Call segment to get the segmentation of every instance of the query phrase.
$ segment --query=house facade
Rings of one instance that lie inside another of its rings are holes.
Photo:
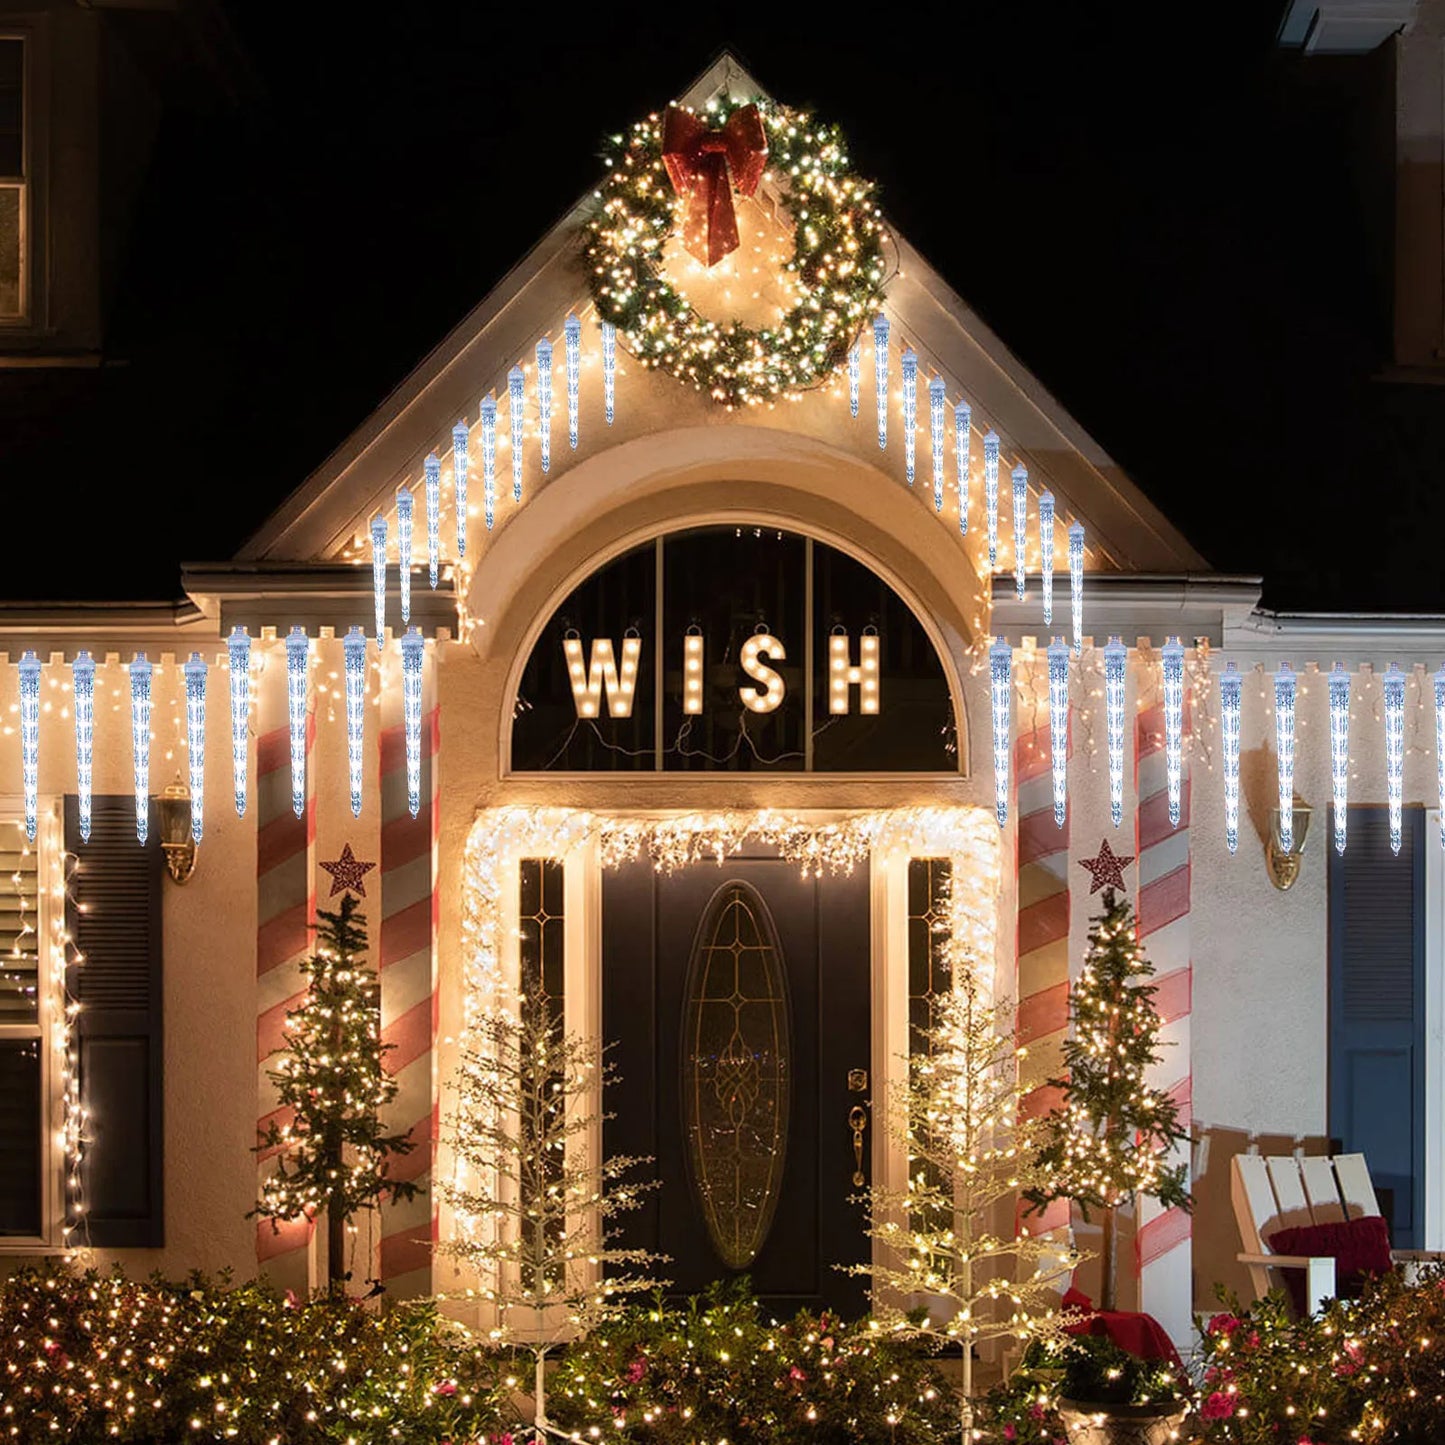
[[[454,1077],[470,1018],[517,987],[560,999],[570,1028],[611,1043],[622,1076],[592,1149],[650,1156],[662,1183],[635,1226],[684,1289],[743,1272],[767,1300],[862,1308],[856,1282],[834,1268],[867,1257],[857,1190],[907,1167],[882,1124],[940,976],[937,937],[953,931],[1016,1009],[1031,1108],[1046,1107],[1096,897],[1083,864],[1106,841],[1127,867],[1168,1041],[1157,1074],[1189,1127],[1194,1214],[1143,1207],[1126,1223],[1124,1301],[1152,1311],[1182,1343],[1218,1281],[1246,1288],[1227,1182],[1235,1152],[1365,1151],[1400,1245],[1445,1246],[1445,1162],[1441,1159],[1445,986],[1433,671],[1445,660],[1445,620],[1263,613],[1258,578],[1220,576],[901,236],[880,306],[890,337],[862,328],[858,367],[779,405],[729,409],[603,336],[581,258],[585,197],[228,562],[186,567],[180,604],[3,609],[4,909],[11,945],[0,1026],[6,1080],[0,1253],[18,1259],[79,1249],[132,1270],[258,1269],[299,1290],[325,1276],[325,1231],[248,1217],[272,1161],[251,1147],[276,1113],[274,1059],[342,850],[365,862],[365,910],[397,1096],[388,1120],[417,1144],[399,1167],[422,1191],[359,1228],[347,1268],[399,1297],[465,1287],[437,1246],[460,1226],[443,1201]],[[764,185],[736,202],[743,245],[730,261],[686,272],[699,309],[772,305],[786,200]],[[1338,662],[1351,676],[1347,848],[1335,852],[1328,673]],[[95,661],[91,819],[82,840],[74,660],[82,649]],[[1221,668],[1242,674],[1237,847],[1229,847]],[[1056,816],[1048,646],[1068,642],[1066,808]],[[1276,677],[1294,674],[1292,848],[1282,848]],[[23,652],[39,660],[35,843],[25,838]],[[202,794],[192,783],[184,663],[195,654],[209,667]],[[693,107],[762,91],[725,57],[680,98]],[[1163,649],[1183,644],[1181,770],[1172,778]],[[148,781],[136,783],[135,655],[151,662]],[[250,641],[238,772],[232,725],[236,629]],[[364,633],[363,708],[348,710],[347,633]],[[1106,643],[1124,644],[1122,727],[1112,725]],[[1069,534],[1083,526],[1082,627],[1071,614]],[[1399,848],[1390,839],[1390,732],[1400,718]],[[184,827],[204,799],[203,833],[188,877]],[[1087,1249],[1092,1226],[1055,1210],[1035,1227],[1072,1228]],[[381,646],[372,561],[385,523]],[[1389,665],[1403,670],[1403,706],[1385,705]],[[1002,639],[1011,667],[1001,694],[989,663]],[[990,484],[999,488],[995,559],[985,519]],[[399,568],[398,533],[410,512],[409,567]],[[934,442],[931,381],[946,402]]]

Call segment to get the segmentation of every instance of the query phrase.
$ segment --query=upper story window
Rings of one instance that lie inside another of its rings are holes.
[[[25,43],[21,38],[0,38],[0,319],[20,319],[26,315],[27,185],[25,114]]]
[[[570,594],[547,622],[528,660],[515,701],[511,765],[518,771],[815,772],[958,772],[959,758],[950,688],[939,656],[918,618],[885,581],[837,548],[774,527],[729,525],[682,530],[635,549],[597,570]]]

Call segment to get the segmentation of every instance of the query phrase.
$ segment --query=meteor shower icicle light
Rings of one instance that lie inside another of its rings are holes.
[[[1181,816],[1182,788],[1182,734],[1184,691],[1184,649],[1178,637],[1169,637],[1161,651],[1165,733],[1167,798],[1170,824],[1177,829]]]
[[[565,368],[568,420],[569,447],[574,450],[578,447],[580,432],[580,375],[581,353],[581,322],[575,314],[568,314],[564,324]]]
[[[1335,663],[1328,677],[1331,756],[1332,797],[1334,842],[1337,853],[1343,855],[1346,847],[1347,829],[1350,703],[1351,683],[1350,674],[1342,663]]]
[[[1122,820],[1124,747],[1124,721],[1127,650],[1120,637],[1112,636],[1104,650],[1107,745],[1111,819],[1114,827],[1120,827]]]
[[[1014,467],[1011,477],[1012,483],[1013,536],[1016,594],[1018,600],[1022,601],[1025,595],[1026,585],[1027,479],[1027,468],[1020,463]]]
[[[850,413],[854,418],[858,417],[860,406],[861,358],[861,345],[856,339],[848,353],[847,367]]]
[[[911,349],[905,349],[901,357],[902,373],[902,402],[905,454],[905,473],[908,484],[913,486],[916,470],[917,377],[917,354]]]
[[[89,651],[80,650],[72,663],[79,829],[82,842],[89,842],[91,826],[93,771],[94,705],[95,664]]]
[[[959,528],[961,536],[967,534],[969,522],[969,478],[971,427],[971,409],[967,401],[961,400],[955,405],[954,414],[956,466],[956,479],[959,513]]]
[[[1063,828],[1066,818],[1067,764],[1069,723],[1069,646],[1062,637],[1054,637],[1047,650],[1049,685],[1051,761],[1054,815],[1057,826]]]
[[[1055,506],[1053,494],[1046,490],[1039,497],[1039,524],[1041,563],[1041,586],[1043,602],[1043,618],[1045,626],[1051,626],[1053,618],[1053,587],[1055,531]]]
[[[514,502],[520,503],[522,498],[522,478],[525,394],[525,379],[521,366],[513,366],[508,375],[509,410],[511,449],[511,466]]]
[[[248,731],[249,725],[251,640],[245,628],[234,626],[228,640],[233,768],[233,788],[237,816],[244,816],[247,800]]]
[[[1231,855],[1237,851],[1239,816],[1242,676],[1233,662],[1229,662],[1220,675],[1220,699],[1222,762],[1226,840]]]
[[[411,492],[405,488],[400,488],[396,496],[397,517],[398,572],[401,616],[404,623],[409,621],[411,602],[411,571],[413,551],[413,520],[414,502]]]
[[[537,342],[536,351],[540,454],[541,468],[544,474],[550,472],[550,438],[553,402],[552,387],[552,371],[553,351],[550,339],[543,337]]]
[[[440,551],[439,519],[440,515],[440,463],[435,454],[431,453],[426,457],[424,462],[427,539],[430,588],[434,589],[438,586]],[[398,559],[403,568],[410,566],[409,554]]]
[[[32,842],[36,839],[38,820],[38,783],[39,693],[41,664],[35,651],[26,650],[18,661],[20,726],[22,749],[22,771],[27,838]]]
[[[878,441],[880,449],[886,449],[887,437],[888,390],[889,380],[889,322],[885,315],[879,314],[873,322],[875,387]]]
[[[199,652],[193,652],[183,667],[186,699],[187,748],[191,817],[191,833],[193,841],[198,844],[203,840],[204,775],[207,675],[207,665]]]
[[[468,512],[469,447],[469,430],[465,421],[459,420],[453,430],[454,500],[457,554],[460,559],[466,556]]]
[[[1445,848],[1445,665],[1434,676],[1436,723],[1437,787],[1440,815],[1441,845]]]
[[[601,322],[601,343],[603,370],[605,419],[608,426],[613,425],[615,414],[616,334],[615,326],[607,322]]]
[[[1396,664],[1391,663],[1383,679],[1386,747],[1387,790],[1391,850],[1398,855],[1402,841],[1403,765],[1404,748],[1403,741],[1404,724],[1403,720],[1405,677]]]
[[[1281,850],[1287,853],[1293,851],[1293,817],[1296,678],[1288,663],[1282,663],[1276,675],[1275,683],[1276,739],[1278,770],[1278,833]]]
[[[292,627],[286,639],[288,716],[290,751],[292,804],[295,815],[300,818],[304,813],[306,804],[306,779],[307,677],[309,654],[309,640],[303,627],[297,625]]]
[[[493,530],[495,520],[497,403],[492,396],[483,397],[480,407],[480,415],[482,438],[484,520],[487,530]]]
[[[935,511],[941,514],[943,507],[945,461],[944,450],[945,385],[941,377],[933,377],[929,384],[930,422],[930,438]]]
[[[1081,655],[1083,631],[1084,540],[1086,531],[1081,523],[1075,522],[1069,528],[1068,535],[1073,644],[1076,657]]]
[[[366,638],[361,627],[352,626],[343,639],[345,695],[345,711],[349,785],[351,808],[354,816],[360,817],[363,797],[363,753],[366,653]]]
[[[999,473],[999,436],[991,429],[984,435],[984,471],[986,522],[989,566],[991,570],[997,566],[998,539],[998,518],[997,514]]]
[[[1007,820],[1009,783],[1009,760],[1012,693],[1011,665],[1012,649],[1006,641],[999,637],[990,648],[990,668],[996,811],[999,827],[1005,827]]]
[[[144,846],[148,836],[151,688],[153,667],[144,653],[136,654],[129,668],[131,691],[131,710],[134,788],[137,839]]]
[[[413,627],[402,637],[402,677],[406,765],[409,811],[414,818],[419,813],[421,786],[421,716],[424,640],[420,629]]]
[[[385,518],[378,516],[371,522],[372,558],[376,642],[379,650],[384,644],[386,583],[386,550],[387,524]]]

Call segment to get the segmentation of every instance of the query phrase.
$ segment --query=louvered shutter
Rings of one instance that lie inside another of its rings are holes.
[[[66,847],[78,860],[70,891],[75,904],[68,927],[85,963],[71,971],[71,989],[81,1005],[77,1023],[81,1092],[89,1114],[83,1186],[89,1240],[99,1247],[159,1247],[163,1240],[163,1080],[161,879],[164,865],[153,801],[148,842],[143,848],[136,839],[134,801],[130,796],[94,797],[90,842],[80,842],[76,797],[65,798]]]

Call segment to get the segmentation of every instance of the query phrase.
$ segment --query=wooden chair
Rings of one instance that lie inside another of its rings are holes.
[[[1282,1256],[1270,1250],[1266,1236],[1284,1228],[1342,1221],[1381,1213],[1363,1153],[1325,1157],[1234,1155],[1231,1165],[1231,1193],[1243,1248],[1236,1258],[1248,1267],[1257,1299],[1271,1288],[1270,1270],[1302,1268],[1306,1275],[1306,1292],[1310,1313],[1316,1313],[1324,1299],[1335,1295],[1335,1260],[1331,1256]],[[1396,1264],[1445,1258],[1445,1254],[1436,1251],[1394,1250],[1391,1255]]]

